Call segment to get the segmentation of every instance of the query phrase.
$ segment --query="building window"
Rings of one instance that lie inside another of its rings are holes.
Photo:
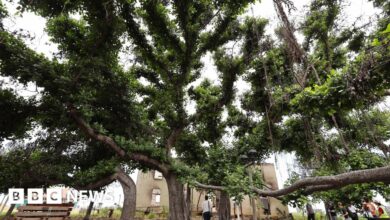
[[[153,189],[152,192],[152,200],[151,205],[154,206],[160,206],[161,196],[160,189]]]
[[[154,179],[162,180],[163,177],[161,172],[158,171],[154,171]]]

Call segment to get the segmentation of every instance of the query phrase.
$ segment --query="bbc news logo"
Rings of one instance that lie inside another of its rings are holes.
[[[88,190],[81,190],[79,191],[75,190],[71,190],[60,188],[48,188],[45,193],[43,188],[28,188],[27,191],[27,204],[60,204],[74,202],[84,202],[82,201],[99,203],[108,202],[114,202],[119,203],[122,195],[116,195],[116,196],[112,193],[104,191],[101,192]],[[21,188],[13,188],[8,190],[9,200],[10,204],[24,204],[26,199],[25,194],[25,189]]]

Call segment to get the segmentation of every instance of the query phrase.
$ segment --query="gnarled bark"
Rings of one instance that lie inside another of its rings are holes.
[[[390,166],[376,168],[363,170],[353,171],[331,176],[322,176],[305,178],[297,181],[291,185],[283,189],[271,191],[262,190],[255,187],[252,187],[253,192],[257,193],[260,196],[281,197],[280,196],[286,195],[300,189],[305,189],[305,193],[312,193],[318,191],[323,191],[333,189],[340,188],[347,185],[363,183],[380,182],[390,183]],[[220,186],[216,186],[203,184],[196,182],[197,187],[205,189],[217,190],[224,191],[226,187]]]
[[[92,190],[100,188],[109,184],[118,179],[122,187],[124,195],[124,199],[122,211],[121,215],[120,220],[132,220],[135,218],[136,206],[136,186],[133,180],[119,167],[117,167],[114,174],[107,177],[103,178],[96,182],[88,184],[87,186],[75,186],[75,188],[81,190],[81,189],[86,190]]]
[[[75,123],[76,123],[80,130],[82,130],[84,134],[93,139],[97,141],[102,143],[112,149],[118,156],[122,158],[126,158],[143,163],[144,165],[154,169],[158,170],[163,173],[169,173],[167,166],[163,163],[148,156],[141,153],[129,153],[119,146],[111,137],[96,132],[78,113],[76,108],[71,104],[67,104],[69,114]]]
[[[186,201],[185,200],[183,184],[179,182],[177,177],[175,174],[169,173],[170,174],[164,176],[167,182],[168,187],[169,199],[169,215],[168,219],[171,220],[190,220],[190,218],[188,210],[185,205]]]
[[[192,208],[192,190],[189,186],[188,184],[186,187],[186,207],[188,212],[188,216],[190,216],[191,218]]]
[[[118,174],[117,178],[121,185],[123,190],[124,196],[124,200],[120,220],[133,220],[135,219],[136,207],[136,186],[133,180],[125,173],[121,170],[118,173]]]
[[[230,220],[231,215],[231,211],[230,198],[227,192],[221,190],[218,205],[218,219],[223,220]]]

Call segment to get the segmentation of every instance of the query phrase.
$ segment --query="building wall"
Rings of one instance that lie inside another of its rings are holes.
[[[139,172],[136,185],[137,185],[137,209],[143,209],[150,206],[153,206],[152,201],[152,193],[153,189],[160,189],[161,197],[160,206],[168,207],[169,200],[167,184],[164,178],[160,179],[154,179],[154,171],[150,172],[146,173]],[[276,190],[278,187],[275,169],[273,164],[265,163],[257,167],[257,169],[261,169],[264,181],[271,189]],[[252,215],[252,210],[251,201],[247,195],[241,204],[234,204],[234,200],[231,200],[231,214],[242,214],[248,216]],[[192,188],[191,196],[193,213],[197,214],[201,213],[202,209],[201,205],[204,200],[205,191],[198,191]],[[271,216],[282,216],[282,213],[288,214],[288,208],[275,198],[269,198]],[[258,197],[256,200],[257,214],[259,218],[265,218],[263,206]],[[214,198],[212,203],[216,204],[216,198]]]
[[[154,179],[155,171],[151,171],[146,173],[138,172],[136,187],[137,185],[137,194],[136,199],[137,209],[141,209],[146,208],[152,206],[156,206],[156,204],[152,204],[152,195],[153,189],[160,189],[160,206],[163,206],[168,207],[169,201],[168,191],[167,184],[164,178],[160,179]]]

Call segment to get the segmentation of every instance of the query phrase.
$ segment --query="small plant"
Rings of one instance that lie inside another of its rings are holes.
[[[150,213],[145,217],[148,219],[152,219],[156,218],[156,217],[155,213]]]

